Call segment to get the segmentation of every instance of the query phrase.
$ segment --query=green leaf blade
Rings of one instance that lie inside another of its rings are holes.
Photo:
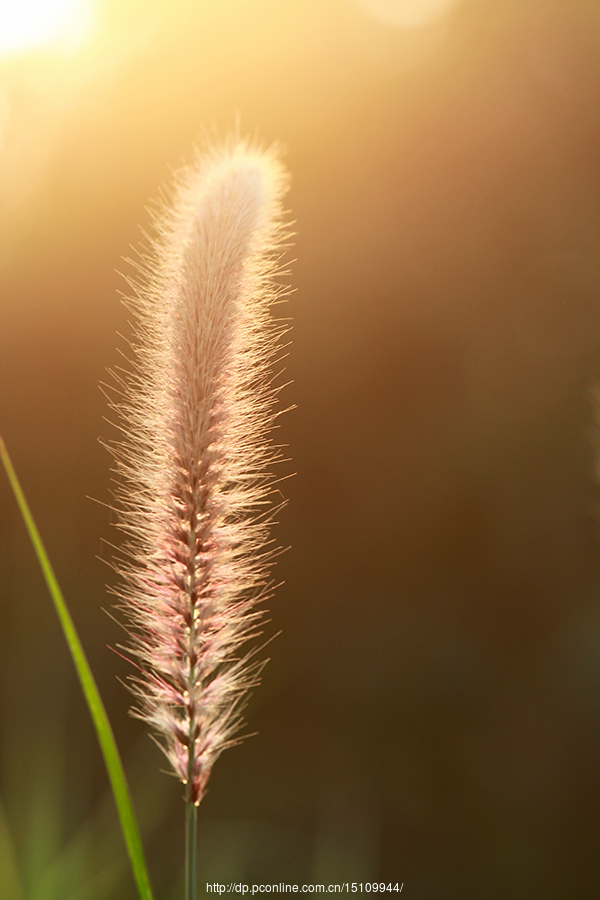
[[[3,440],[0,435],[0,457],[40,565],[58,616],[89,708],[105,762],[135,880],[141,900],[153,900],[152,892],[142,845],[125,774],[110,722],[82,645],[38,530]]]

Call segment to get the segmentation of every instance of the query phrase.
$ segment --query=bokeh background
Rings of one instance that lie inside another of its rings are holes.
[[[270,663],[247,711],[253,737],[221,757],[200,810],[201,881],[399,882],[406,897],[505,900],[597,897],[600,820],[600,610],[596,411],[592,390],[600,370],[600,8],[595,0],[92,0],[56,38],[41,38],[35,47],[0,24],[0,427],[29,497],[110,713],[134,794],[158,900],[181,896],[183,817],[181,792],[141,725],[128,718],[127,664],[109,649],[124,640],[104,585],[113,585],[110,456],[97,441],[116,437],[99,384],[118,363],[130,329],[119,294],[150,217],[145,207],[184,160],[203,129],[240,130],[283,145],[294,180],[289,200],[297,233],[288,309],[295,325],[282,402],[298,407],[282,418],[280,435],[293,457],[276,539],[290,550],[279,559],[267,633],[283,632],[269,647]],[[6,482],[0,476],[0,894],[7,900],[125,900],[135,895],[103,766],[67,649]]]

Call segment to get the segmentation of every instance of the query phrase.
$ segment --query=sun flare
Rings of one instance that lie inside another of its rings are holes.
[[[22,52],[64,41],[72,42],[83,36],[91,19],[91,0],[13,0],[0,0],[0,53],[10,54]]]

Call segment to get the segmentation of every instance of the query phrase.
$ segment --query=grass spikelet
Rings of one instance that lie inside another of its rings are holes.
[[[177,174],[172,203],[156,216],[152,252],[139,267],[143,277],[133,283],[134,298],[129,302],[136,314],[133,372],[118,376],[122,396],[115,405],[122,419],[123,441],[112,447],[117,461],[120,527],[127,532],[126,561],[117,564],[125,580],[119,594],[126,615],[138,670],[131,683],[137,701],[133,714],[149,723],[178,777],[186,786],[186,800],[195,808],[203,796],[213,764],[223,750],[237,740],[244,696],[258,680],[261,664],[239,648],[257,632],[261,612],[256,607],[270,592],[269,510],[274,478],[268,467],[280,454],[271,442],[270,431],[277,413],[270,371],[285,325],[273,318],[270,307],[283,293],[274,280],[286,231],[282,223],[282,198],[287,188],[287,175],[274,151],[264,151],[247,142],[232,140],[198,155],[194,164]]]

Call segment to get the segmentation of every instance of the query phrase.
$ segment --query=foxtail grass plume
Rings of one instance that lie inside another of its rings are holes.
[[[275,279],[286,231],[282,219],[282,198],[287,189],[287,175],[274,150],[264,151],[249,143],[234,139],[198,155],[194,164],[177,174],[172,204],[155,216],[156,233],[151,252],[138,267],[143,277],[130,282],[135,292],[130,304],[137,316],[133,372],[118,376],[122,395],[116,405],[122,418],[123,441],[113,448],[119,472],[117,497],[121,528],[127,532],[126,562],[118,563],[125,585],[118,591],[127,620],[138,672],[131,681],[137,704],[132,713],[150,725],[193,805],[201,801],[212,766],[224,748],[236,742],[246,692],[257,683],[261,664],[239,648],[256,634],[261,613],[256,607],[270,593],[269,568],[272,558],[268,533],[274,478],[268,467],[280,456],[269,435],[276,414],[271,368],[286,325],[272,317],[271,305],[284,294]]]

